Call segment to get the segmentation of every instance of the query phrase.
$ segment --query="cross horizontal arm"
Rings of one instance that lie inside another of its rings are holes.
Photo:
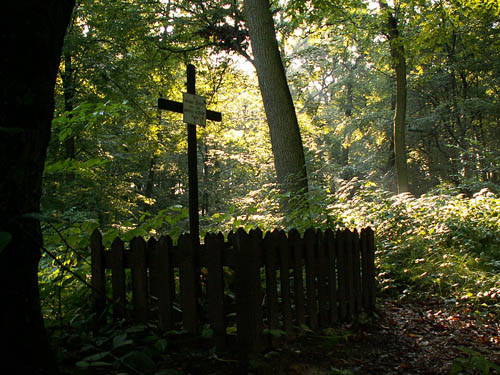
[[[159,98],[158,101],[158,108],[164,110],[169,110],[178,113],[183,113],[183,103],[170,100],[169,99]],[[206,118],[209,120],[220,122],[222,121],[222,113],[213,111],[206,109]]]

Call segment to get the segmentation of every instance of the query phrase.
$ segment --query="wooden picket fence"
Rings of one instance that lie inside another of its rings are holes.
[[[338,321],[350,320],[362,311],[373,310],[375,305],[374,233],[369,227],[360,232],[345,230],[320,232],[309,228],[302,238],[298,231],[275,231],[264,234],[259,230],[252,230],[248,233],[241,229],[224,239],[222,234],[207,234],[202,245],[195,245],[187,234],[180,237],[176,246],[168,236],[146,241],[139,237],[134,238],[126,251],[124,242],[116,238],[108,251],[103,248],[101,233],[97,229],[91,236],[93,298],[98,320],[106,319],[106,311],[111,310],[115,318],[130,318],[140,321],[156,319],[163,330],[182,329],[197,335],[208,323],[212,330],[216,348],[221,351],[227,348],[229,326],[236,326],[236,338],[239,350],[249,352],[262,350],[270,340],[266,332],[281,332],[292,335],[296,326],[306,325],[313,330],[327,327]],[[111,290],[106,298],[106,278],[111,273]],[[126,301],[131,288],[131,303]]]

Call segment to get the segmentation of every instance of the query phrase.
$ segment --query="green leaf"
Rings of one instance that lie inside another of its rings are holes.
[[[119,347],[127,345],[132,343],[132,340],[126,340],[127,336],[127,333],[125,332],[114,337],[113,340],[113,349],[115,349]]]
[[[153,372],[156,366],[155,363],[149,356],[142,352],[137,351],[133,351],[129,353],[120,358],[120,361],[137,370],[141,369],[142,371],[147,372]]]
[[[104,358],[108,356],[111,353],[108,351],[104,351],[106,352],[103,352],[91,355],[83,359],[85,360],[82,361],[89,362],[95,362],[99,361]]]
[[[12,236],[10,233],[1,231],[3,232],[0,232],[0,253],[6,248],[11,241],[12,240]]]
[[[286,332],[282,330],[278,329],[264,329],[263,332],[266,336],[268,334],[276,338],[279,338],[286,335]]]
[[[167,348],[167,340],[165,339],[160,339],[155,343],[155,347],[159,352],[164,353],[166,352]]]
[[[90,363],[86,361],[80,361],[76,363],[76,366],[82,368],[86,368],[90,367]]]
[[[129,333],[138,333],[143,332],[147,330],[147,326],[142,324],[138,324],[138,325],[133,326],[127,329],[126,332]]]

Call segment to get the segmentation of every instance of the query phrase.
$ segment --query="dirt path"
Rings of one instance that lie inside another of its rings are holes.
[[[302,365],[291,365],[289,374],[337,373],[356,374],[449,374],[454,360],[459,357],[470,358],[470,355],[461,351],[458,347],[466,347],[480,354],[478,362],[482,356],[500,365],[500,323],[494,320],[494,316],[487,316],[479,320],[466,308],[461,311],[454,311],[433,303],[414,304],[387,302],[380,307],[380,318],[373,324],[357,327],[347,328],[349,334],[343,342],[324,338],[310,338],[310,349],[303,344],[304,352],[311,356],[311,360]],[[314,347],[318,350],[310,350]]]
[[[384,375],[404,374],[413,375],[440,375],[449,374],[454,360],[460,357],[466,358],[465,364],[470,363],[471,355],[461,351],[459,347],[469,348],[480,354],[475,359],[477,368],[485,358],[500,365],[500,325],[493,314],[479,318],[466,307],[452,309],[431,302],[415,303],[389,301],[380,304],[377,319],[368,319],[365,324],[343,325],[328,329],[322,335],[304,334],[265,353],[259,354],[251,358],[248,371],[242,371],[237,359],[228,354],[217,355],[211,351],[210,341],[183,335],[167,338],[168,349],[157,362],[154,370],[139,372],[145,374],[192,375],[196,374],[211,375],[221,374],[286,375],[333,375],[337,374]],[[125,373],[121,371],[110,372],[110,367],[96,367],[91,374]],[[484,372],[467,371],[463,374],[479,374]],[[74,374],[74,370],[63,373]],[[490,371],[491,375],[500,372]],[[149,350],[146,344],[143,350]],[[140,369],[145,367],[138,363]]]

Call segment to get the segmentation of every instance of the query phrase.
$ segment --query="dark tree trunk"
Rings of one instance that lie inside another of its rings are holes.
[[[1,300],[0,317],[0,374],[52,374],[57,373],[53,356],[50,351],[42,319],[38,285],[38,268],[42,238],[39,222],[25,215],[39,211],[42,175],[54,109],[54,89],[64,36],[75,2],[71,0],[46,0],[9,2],[3,5],[0,14],[2,51],[0,65],[0,232],[8,232],[12,237],[10,243],[0,253],[0,296]]]
[[[292,98],[290,92],[278,45],[272,16],[268,0],[244,0],[244,14],[250,36],[255,65],[270,131],[272,147],[277,178],[283,192],[290,193],[290,195],[305,194],[308,187],[306,167],[302,141]],[[286,211],[286,201],[284,207]]]
[[[147,198],[152,198],[153,194],[153,190],[155,177],[155,172],[157,160],[155,155],[153,155],[150,162],[150,166],[148,172],[147,183],[146,181],[145,196]]]
[[[387,18],[386,29],[390,44],[390,50],[396,77],[396,105],[394,119],[394,150],[398,193],[409,192],[407,165],[406,138],[406,117],[407,95],[407,83],[406,76],[407,72],[405,51],[402,39],[400,34],[397,16],[389,8],[385,0],[379,0],[379,3]]]
[[[73,112],[74,107],[75,93],[75,87],[73,69],[72,63],[72,59],[69,51],[65,51],[63,54],[64,58],[64,71],[61,75],[63,87],[64,95],[64,110],[69,113]],[[75,142],[75,138],[74,134],[69,135],[64,141],[64,154],[66,159],[74,160],[76,156]],[[68,181],[74,181],[75,175],[73,171],[70,171],[67,175]],[[68,117],[71,118],[71,113]]]

